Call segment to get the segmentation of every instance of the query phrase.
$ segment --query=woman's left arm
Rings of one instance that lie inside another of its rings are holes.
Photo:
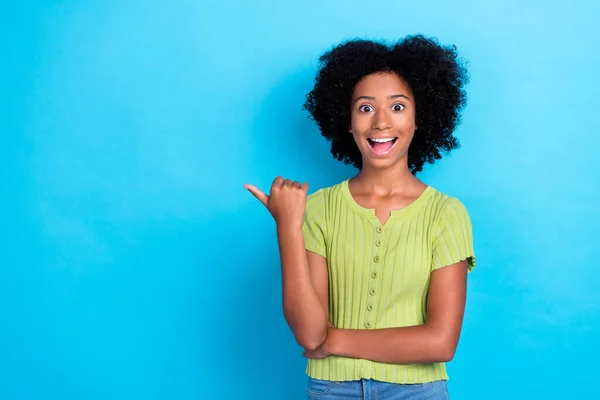
[[[394,364],[418,364],[450,361],[453,357],[458,344],[465,309],[467,278],[467,259],[457,263],[434,270],[431,275],[427,301],[427,319],[423,325],[406,327],[364,330],[338,329],[330,326],[325,343],[317,350],[304,352],[306,358],[323,358],[329,355],[334,355],[352,358],[366,359],[378,362]]]

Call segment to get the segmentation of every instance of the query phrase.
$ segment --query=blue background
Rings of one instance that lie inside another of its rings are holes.
[[[397,39],[409,33],[423,33],[457,45],[470,67],[469,102],[457,133],[463,147],[419,175],[425,182],[462,200],[472,215],[478,265],[470,279],[464,328],[456,358],[448,365],[453,399],[559,399],[591,396],[598,369],[600,317],[598,258],[599,195],[598,172],[600,68],[599,2],[497,1],[490,2],[308,1],[299,2],[241,1],[89,1],[3,2],[0,11],[1,61],[0,208],[0,398],[4,400],[39,399],[304,399],[305,361],[282,317],[280,279],[274,224],[262,207],[242,186],[250,182],[266,190],[276,174],[310,182],[310,192],[351,176],[355,170],[332,159],[328,146],[300,106],[312,84],[318,56],[338,41],[354,37]]]

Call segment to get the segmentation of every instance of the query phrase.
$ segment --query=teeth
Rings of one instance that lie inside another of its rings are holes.
[[[372,138],[369,140],[376,142],[383,143],[391,141],[395,139],[396,138]]]

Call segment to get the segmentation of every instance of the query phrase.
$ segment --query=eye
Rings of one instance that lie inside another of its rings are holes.
[[[393,105],[392,108],[393,111],[402,111],[405,107],[404,105],[400,103],[397,103]]]
[[[371,106],[369,105],[361,105],[363,106],[359,107],[359,111],[366,113],[371,112],[373,110]]]

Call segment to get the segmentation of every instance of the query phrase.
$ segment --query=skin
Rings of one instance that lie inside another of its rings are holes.
[[[246,186],[271,212],[277,222],[284,284],[284,314],[299,343],[305,349],[304,356],[316,359],[334,355],[394,364],[445,362],[453,358],[458,344],[463,318],[466,298],[467,260],[435,270],[431,274],[427,303],[427,320],[423,325],[406,327],[366,330],[337,329],[328,322],[328,279],[326,258],[303,249],[301,227],[306,195],[302,185],[289,181],[282,192],[282,178],[276,178],[270,198],[251,185]],[[348,182],[353,199],[362,207],[374,209],[381,222],[385,223],[391,210],[404,208],[417,199],[427,187],[411,173],[408,167],[408,150],[415,133],[415,105],[412,92],[406,82],[394,73],[381,72],[366,76],[355,87],[351,104],[351,120],[349,129],[362,155],[363,167],[359,174]],[[397,138],[394,148],[384,156],[377,156],[370,150],[367,138],[393,137]]]
[[[277,234],[280,254],[282,275],[282,296],[284,316],[298,344],[308,351],[317,349],[325,340],[327,334],[328,324],[327,302],[323,303],[323,298],[327,298],[328,283],[326,263],[316,257],[322,257],[306,251],[302,228],[306,207],[306,201],[308,185],[278,177],[273,181],[269,196],[251,184],[244,186],[264,205],[274,218],[277,226]]]
[[[355,87],[351,105],[351,124],[350,131],[363,157],[363,167],[360,173],[349,181],[350,190],[355,200],[363,207],[375,209],[378,217],[382,223],[386,221],[392,209],[404,208],[415,200],[427,187],[411,173],[408,167],[408,150],[416,129],[415,120],[415,107],[412,92],[406,83],[395,74],[387,73],[376,73],[363,78]],[[367,138],[383,138],[396,137],[396,142],[391,152],[383,157],[376,156],[371,151]]]

